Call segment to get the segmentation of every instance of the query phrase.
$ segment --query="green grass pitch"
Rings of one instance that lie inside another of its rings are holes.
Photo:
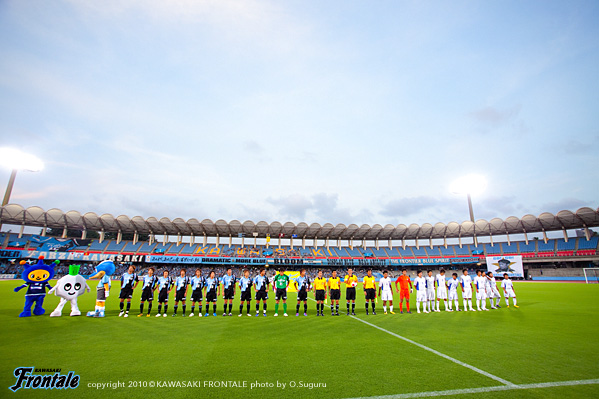
[[[315,317],[315,303],[309,300],[309,317],[295,317],[295,293],[289,293],[289,317],[273,317],[274,301],[272,293],[268,305],[268,317],[236,317],[239,301],[235,300],[233,310],[235,317],[222,317],[222,298],[218,305],[218,317],[199,318],[195,317],[138,318],[140,289],[136,290],[129,318],[117,318],[119,283],[113,283],[105,318],[69,317],[70,305],[66,306],[62,318],[49,318],[49,314],[59,302],[57,296],[46,296],[46,316],[18,318],[24,302],[24,291],[15,294],[12,290],[22,280],[0,281],[2,304],[0,309],[1,397],[61,397],[68,394],[83,398],[94,398],[106,395],[125,398],[166,397],[345,398],[499,386],[499,382],[345,315],[345,304],[342,297],[339,317],[331,317],[327,305],[324,317]],[[363,295],[359,292],[356,309],[357,317],[518,385],[599,378],[599,285],[515,282],[520,307],[481,312],[382,315],[382,301],[377,304],[377,315],[365,316]],[[72,371],[81,376],[80,386],[75,391],[22,389],[13,394],[8,388],[16,382],[12,371],[19,366],[62,369],[63,374]],[[460,397],[507,398],[562,398],[599,397],[599,384],[464,394]],[[247,381],[248,388],[107,388],[102,391],[88,387],[89,383],[105,383],[113,381],[148,383],[152,381]],[[97,281],[92,281],[92,291],[79,298],[81,312],[93,309]],[[291,383],[325,383],[327,388],[289,387]],[[276,387],[249,388],[255,381],[272,384]],[[276,386],[277,382],[286,384],[285,390]],[[416,307],[413,293],[412,310]]]

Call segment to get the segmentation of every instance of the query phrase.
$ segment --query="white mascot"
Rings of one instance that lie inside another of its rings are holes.
[[[50,315],[50,317],[58,317],[62,315],[63,308],[67,302],[71,302],[71,311],[70,316],[79,316],[81,313],[78,308],[77,299],[80,295],[84,294],[86,290],[89,292],[90,288],[87,284],[85,278],[79,274],[80,265],[71,265],[69,268],[69,274],[64,276],[58,280],[55,286],[48,293],[52,293],[61,298],[60,302],[54,311]]]

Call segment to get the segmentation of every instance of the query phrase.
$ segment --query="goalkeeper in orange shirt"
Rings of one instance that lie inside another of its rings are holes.
[[[407,274],[407,269],[404,268],[401,275],[397,279],[395,283],[396,291],[400,293],[400,300],[399,305],[400,313],[403,313],[403,303],[404,297],[406,301],[406,305],[407,313],[411,314],[409,302],[410,294],[413,290],[412,283],[409,276]],[[397,288],[399,283],[400,289]]]

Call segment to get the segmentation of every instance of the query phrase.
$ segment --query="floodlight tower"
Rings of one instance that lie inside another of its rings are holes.
[[[33,172],[41,171],[44,166],[43,162],[37,157],[31,154],[25,153],[19,150],[11,148],[0,148],[0,165],[12,170],[2,203],[3,206],[9,203],[10,198],[18,170],[30,171]]]
[[[465,193],[467,197],[470,219],[473,223],[475,222],[473,209],[471,196],[482,193],[486,189],[487,185],[487,181],[483,176],[479,175],[471,174],[460,178],[453,182],[450,189],[454,193],[464,195]]]

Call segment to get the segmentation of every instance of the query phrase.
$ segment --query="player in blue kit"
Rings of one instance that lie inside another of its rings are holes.
[[[303,301],[304,305],[304,316],[307,316],[307,310],[308,306],[307,303],[308,293],[311,289],[310,279],[306,275],[306,269],[302,268],[300,271],[300,276],[294,279],[296,287],[297,293],[296,316],[299,316],[300,303]]]
[[[250,273],[248,269],[244,269],[243,277],[239,279],[239,286],[241,293],[241,301],[239,309],[239,317],[241,317],[243,312],[243,305],[246,304],[247,310],[247,316],[251,317],[250,311],[251,301],[251,297],[252,279],[249,277]]]
[[[202,317],[202,307],[203,293],[203,289],[205,285],[205,278],[201,274],[201,269],[196,269],[195,274],[190,280],[190,284],[192,289],[192,294],[191,298],[192,302],[191,312],[189,317],[193,317],[196,303],[197,302],[199,303],[198,314],[199,317]]]
[[[256,295],[256,316],[259,316],[259,310],[260,300],[264,301],[263,302],[263,315],[267,316],[266,309],[267,311],[267,302],[268,296],[269,280],[265,273],[265,268],[261,268],[258,276],[254,277],[254,288]]]
[[[224,311],[223,316],[227,316],[227,314],[232,317],[232,312],[233,300],[235,293],[235,289],[236,277],[232,273],[232,269],[229,267],[227,270],[225,275],[221,278],[221,282],[223,286]],[[228,306],[228,312],[226,311]]]
[[[209,276],[205,282],[206,311],[205,316],[209,316],[209,306],[211,302],[213,306],[213,316],[217,316],[216,311],[217,306],[216,301],[217,303],[217,298],[220,294],[220,280],[216,276],[214,271],[210,271]]]
[[[119,296],[120,300],[120,310],[119,317],[128,317],[129,312],[131,304],[131,300],[133,292],[139,283],[137,274],[135,272],[135,267],[132,265],[130,265],[127,272],[123,273],[121,280],[121,291]],[[127,304],[126,311],[124,311],[124,301],[127,300]]]
[[[168,306],[168,297],[172,288],[174,283],[172,279],[169,275],[168,269],[163,271],[163,276],[158,278],[158,289],[159,293],[158,302],[159,303],[158,308],[158,312],[156,318],[161,316],[162,307],[164,303],[164,313],[162,316],[165,317],[167,316]]]
[[[140,306],[140,314],[137,316],[139,317],[143,316],[144,310],[144,302],[148,300],[148,312],[146,317],[150,317],[152,307],[152,303],[154,295],[154,292],[157,286],[158,278],[154,274],[155,270],[152,266],[148,270],[148,274],[142,278],[143,285],[142,286],[142,292]]]
[[[176,292],[174,309],[173,318],[177,315],[178,304],[181,300],[182,304],[182,316],[185,317],[186,305],[186,297],[189,283],[189,279],[186,275],[186,269],[180,269],[180,276],[177,277],[175,281]]]

